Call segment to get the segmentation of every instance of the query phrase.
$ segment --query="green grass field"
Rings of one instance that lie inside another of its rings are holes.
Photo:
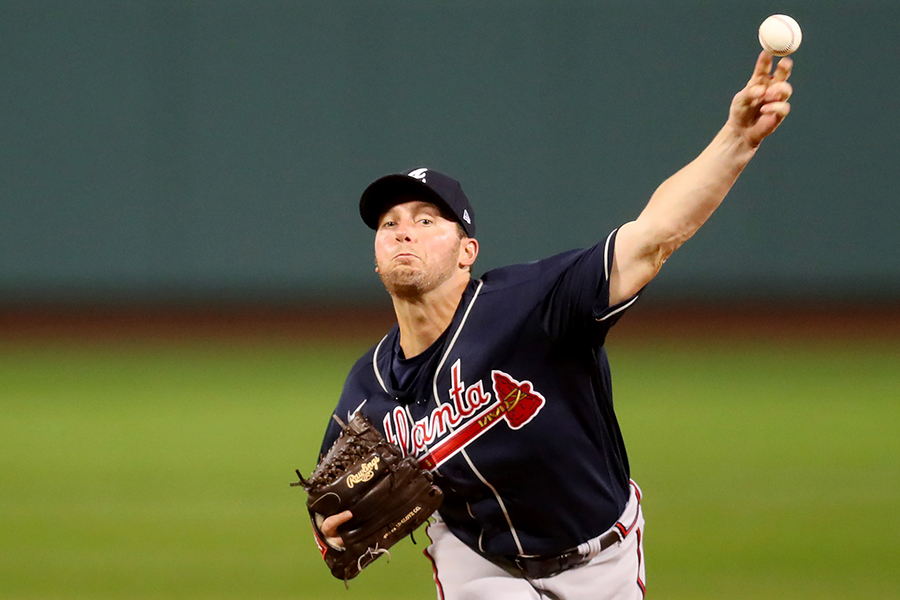
[[[187,343],[1,344],[0,355],[0,596],[5,599],[118,598],[361,598],[378,599],[435,598],[429,567],[418,546],[405,541],[394,549],[392,562],[379,561],[350,584],[349,592],[326,572],[312,541],[300,490],[289,487],[295,468],[311,471],[321,434],[348,367],[367,343],[281,342],[266,344]],[[610,343],[619,415],[631,456],[633,476],[644,488],[649,597],[671,599],[847,599],[900,597],[900,393],[900,344],[885,342],[753,342],[742,344],[615,343]]]

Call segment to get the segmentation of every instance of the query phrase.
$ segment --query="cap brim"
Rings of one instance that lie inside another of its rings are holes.
[[[426,184],[417,179],[401,174],[391,174],[380,178],[371,183],[362,194],[359,205],[360,214],[365,224],[373,230],[377,229],[381,215],[392,206],[397,198],[404,195],[417,195],[438,206],[449,215],[453,215],[453,211],[440,195]],[[450,217],[455,221],[455,217]]]

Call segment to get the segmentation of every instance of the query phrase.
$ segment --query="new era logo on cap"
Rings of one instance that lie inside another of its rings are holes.
[[[403,195],[417,195],[438,206],[461,225],[469,237],[474,237],[475,233],[474,212],[458,181],[450,177],[424,167],[418,167],[403,173],[387,175],[376,180],[366,188],[360,200],[360,213],[365,223],[372,229],[377,229],[379,219],[384,212],[389,209],[395,199]]]

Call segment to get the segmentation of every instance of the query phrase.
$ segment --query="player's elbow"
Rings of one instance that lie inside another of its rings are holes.
[[[642,259],[654,267],[657,272],[673,253],[685,243],[691,236],[692,232],[690,228],[668,223],[651,222],[643,224],[643,230]]]
[[[639,219],[622,226],[619,235],[625,234],[625,239],[617,241],[617,247],[616,254],[627,260],[642,264],[642,270],[649,271],[655,276],[661,267],[677,248],[687,239],[679,229],[660,224],[646,218]]]

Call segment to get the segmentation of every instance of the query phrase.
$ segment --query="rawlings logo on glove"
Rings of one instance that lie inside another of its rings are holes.
[[[352,488],[354,484],[369,481],[374,477],[375,470],[380,460],[380,459],[377,455],[371,462],[362,464],[358,473],[349,476],[347,480],[347,487]]]

